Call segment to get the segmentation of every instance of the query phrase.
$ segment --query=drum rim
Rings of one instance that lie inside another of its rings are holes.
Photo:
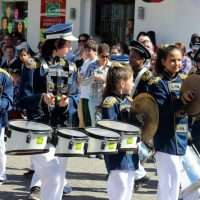
[[[98,128],[100,127],[87,127],[85,128],[84,129],[87,135],[97,139],[102,139],[100,140],[109,139],[107,140],[111,139],[109,140],[114,139],[112,140],[116,139],[120,139],[120,134],[112,130],[108,130],[110,131],[111,131],[117,135],[119,135],[115,137],[111,137],[101,136],[97,135],[86,130],[87,129]],[[102,128],[103,130],[107,130],[109,129]]]
[[[106,129],[118,132],[121,134],[121,133],[125,134],[124,133],[128,135],[139,135],[139,134],[141,131],[139,127],[138,127],[129,123],[124,122],[115,120],[104,119],[102,120],[97,121],[97,123],[98,126],[103,128]],[[135,126],[137,128],[138,128],[139,131],[138,132],[136,131],[130,131],[122,130],[114,129],[103,126],[99,124],[98,123],[100,121],[105,121],[118,122],[126,124],[133,126]]]
[[[15,122],[20,121],[31,122],[41,124],[43,123],[35,122],[36,121],[21,120],[10,120],[8,123],[8,125],[9,129],[21,132],[28,133],[26,132],[39,133],[46,133],[47,135],[51,132],[53,131],[51,127],[52,126],[50,126],[46,124],[43,125],[45,125],[49,127],[51,129],[47,130],[35,130],[26,128],[18,127],[14,125],[10,124],[10,122]]]
[[[56,133],[58,134],[56,135],[69,139],[75,138],[78,139],[87,139],[88,137],[87,133],[86,135],[85,132],[80,128],[69,128],[63,127],[58,129],[57,129]],[[64,129],[77,131],[82,133],[83,134],[82,138],[81,136],[77,136],[67,135],[60,132],[59,131],[59,130],[63,130]]]

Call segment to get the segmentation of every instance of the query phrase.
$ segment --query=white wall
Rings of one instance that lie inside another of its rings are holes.
[[[74,26],[73,29],[73,33],[77,36],[81,33],[85,32],[86,33],[90,33],[91,31],[91,18],[92,11],[91,13],[92,5],[92,0],[67,0],[67,11],[66,9],[67,22],[68,20],[72,22],[73,22]],[[75,8],[76,10],[76,19],[73,19],[75,20],[70,19],[70,8]]]
[[[37,49],[37,46],[40,39],[40,14],[41,4],[41,0],[28,0],[28,24],[27,39],[29,44],[34,51],[38,50]]]
[[[91,27],[92,11],[91,13],[92,5],[92,0],[67,0],[66,19],[66,21],[69,21],[73,23],[73,33],[77,38],[79,34],[84,32],[85,33],[91,33]],[[70,8],[75,8],[76,10],[76,17],[75,19],[71,19],[70,16]],[[76,48],[77,44],[78,43],[73,43],[73,48]]]
[[[200,0],[165,0],[161,3],[146,3],[140,0],[136,0],[135,7],[135,38],[139,32],[142,31],[154,30],[156,32],[157,42],[158,44],[165,43],[172,43],[176,41],[184,42],[187,46],[190,39],[191,34],[196,32],[200,34],[200,24],[199,26],[200,18]],[[138,19],[138,7],[141,6],[145,8],[145,16],[144,20]]]
[[[66,22],[70,21],[71,22],[73,23],[73,34],[78,37],[80,30],[80,16],[81,4],[81,0],[67,0],[66,3]],[[71,19],[70,16],[70,8],[75,8],[76,10],[76,17],[75,19]]]

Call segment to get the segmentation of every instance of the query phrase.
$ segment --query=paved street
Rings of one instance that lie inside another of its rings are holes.
[[[106,171],[104,165],[104,161],[99,159],[77,158],[69,158],[67,170],[67,177],[69,181],[69,185],[73,187],[73,192],[63,197],[63,200],[107,200],[106,187]],[[0,200],[23,200],[27,199],[28,189],[30,180],[26,179],[23,175],[29,165],[29,157],[9,156],[8,159],[7,168],[8,180],[7,184],[0,186]],[[135,193],[133,199],[136,200],[155,200],[156,187],[157,181],[156,181],[154,165],[151,163],[147,163],[145,166],[151,177],[151,182],[145,186]]]

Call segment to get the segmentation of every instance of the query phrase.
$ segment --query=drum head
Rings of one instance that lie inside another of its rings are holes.
[[[59,128],[57,132],[59,133],[57,134],[66,138],[73,138],[71,137],[78,138],[87,138],[87,135],[82,132],[78,130],[69,129],[65,128]]]
[[[181,88],[181,92],[183,93],[187,91],[194,91],[195,97],[193,101],[185,106],[185,110],[188,114],[188,115],[192,116],[196,116],[196,115],[200,114],[200,82],[200,75],[196,74],[193,74],[188,77],[188,78],[184,80]]]
[[[133,125],[126,123],[117,121],[107,120],[101,120],[96,123],[99,125],[99,126],[113,130],[119,131],[122,132],[129,132],[138,134],[140,133],[140,129],[137,127]]]
[[[113,131],[105,129],[99,128],[85,128],[86,132],[87,132],[91,135],[95,137],[102,138],[119,138],[120,136],[119,134]]]
[[[13,121],[9,121],[9,126],[10,128],[15,130],[18,131],[26,132],[30,131],[35,132],[48,132],[52,131],[52,128],[49,126],[45,124],[29,121],[21,120],[20,120],[11,120]]]

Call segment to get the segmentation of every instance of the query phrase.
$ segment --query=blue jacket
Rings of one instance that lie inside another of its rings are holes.
[[[131,101],[131,99],[127,97],[123,97],[111,96],[106,98],[103,102],[102,109],[102,118],[105,119],[115,120],[119,121],[128,122],[130,113]],[[116,154],[105,154],[105,161],[108,171],[113,170],[133,170],[138,168],[138,155],[136,154],[126,154],[126,152],[120,152]]]
[[[146,92],[150,91],[149,90],[149,81],[150,83],[152,79],[153,81],[153,75],[151,71],[147,70],[148,71],[144,72],[140,79],[140,80],[137,86],[135,91],[134,96],[136,96],[141,93]],[[134,79],[136,79],[136,77],[137,77],[139,73],[143,68],[142,67],[139,71],[135,72],[134,73]]]
[[[5,127],[7,126],[8,118],[8,110],[9,112],[12,108],[13,98],[13,84],[11,76],[5,71],[4,70],[0,68],[0,129],[1,127]]]
[[[49,112],[47,105],[41,101],[42,93],[47,93],[47,73],[40,62],[41,66],[35,69],[29,69],[25,67],[22,72],[21,89],[21,97],[20,106],[24,109],[26,109],[28,119],[33,120],[39,120],[48,123],[50,122],[52,126],[59,124],[62,126],[66,126],[66,123],[71,126],[78,126],[77,104],[78,106],[79,96],[78,89],[75,89],[76,79],[75,81],[76,76],[69,72],[68,86],[69,90],[69,104],[66,108],[56,107]],[[69,122],[69,118],[71,121]]]
[[[183,112],[182,107],[183,109],[183,104],[180,97],[180,90],[183,79],[182,74],[177,74],[177,76],[173,78],[167,73],[163,71],[162,75],[161,80],[156,83],[151,85],[150,89],[150,93],[153,95],[157,102],[159,107],[159,124],[158,129],[154,137],[154,142],[155,150],[158,151],[174,155],[184,155],[186,150],[188,138],[187,139],[188,127],[188,119],[187,115]]]

